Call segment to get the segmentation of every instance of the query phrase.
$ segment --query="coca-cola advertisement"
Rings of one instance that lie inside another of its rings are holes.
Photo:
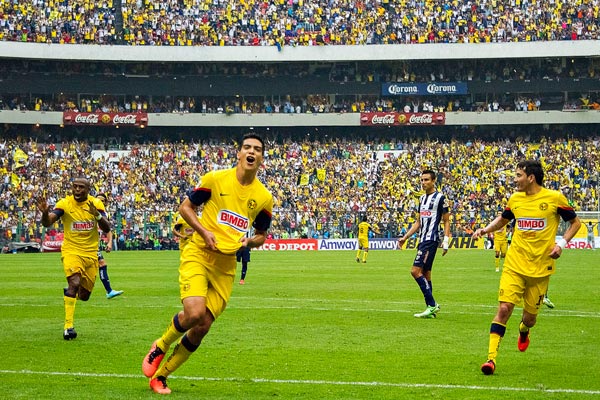
[[[138,126],[147,124],[148,120],[148,113],[115,113],[93,112],[92,113],[84,112],[67,111],[63,113],[63,123],[66,125],[84,125],[107,126],[114,126],[118,125],[129,126]]]
[[[361,126],[401,126],[408,125],[412,126],[427,125],[445,125],[445,113],[436,112],[424,113],[410,113],[388,112],[366,112],[361,114],[360,121]]]
[[[61,251],[62,244],[63,240],[62,239],[60,240],[46,240],[42,242],[42,251],[45,252],[57,252]]]

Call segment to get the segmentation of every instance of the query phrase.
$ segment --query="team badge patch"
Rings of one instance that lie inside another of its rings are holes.
[[[542,211],[544,211],[548,209],[548,204],[544,202],[539,205],[539,209]]]
[[[247,204],[248,209],[253,210],[257,207],[257,202],[255,200],[251,199],[250,199]]]

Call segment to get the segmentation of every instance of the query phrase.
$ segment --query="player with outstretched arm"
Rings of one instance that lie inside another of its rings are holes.
[[[555,260],[560,257],[565,247],[579,229],[581,224],[574,210],[561,192],[543,188],[544,173],[541,163],[536,160],[525,160],[517,164],[515,174],[516,191],[511,196],[505,209],[500,215],[484,228],[477,229],[472,236],[476,240],[491,232],[496,231],[507,224],[512,220],[516,220],[511,245],[507,252],[500,281],[498,300],[499,306],[490,328],[487,360],[480,368],[485,375],[492,375],[496,368],[496,360],[501,340],[505,334],[507,324],[516,304],[523,302],[523,312],[520,324],[517,345],[521,352],[527,351],[530,341],[530,330],[536,323],[538,314],[549,285],[550,277],[555,271]],[[561,218],[569,224],[561,239],[555,242],[558,227]]]

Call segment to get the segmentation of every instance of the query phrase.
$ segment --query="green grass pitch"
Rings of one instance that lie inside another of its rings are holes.
[[[551,281],[549,295],[557,307],[552,310],[544,308],[531,335],[531,344],[526,353],[519,353],[516,342],[521,310],[516,308],[502,343],[495,376],[483,376],[479,368],[486,358],[490,323],[495,313],[499,274],[495,272],[492,250],[452,250],[443,258],[439,253],[433,271],[433,290],[442,309],[436,320],[417,320],[412,314],[424,310],[422,295],[409,272],[415,250],[397,251],[371,251],[367,264],[356,264],[354,252],[253,252],[245,286],[235,285],[230,304],[196,353],[168,380],[175,399],[511,399],[583,399],[600,397],[600,251],[567,250],[558,262],[558,270]],[[173,314],[180,309],[177,277],[178,251],[149,252],[114,252],[106,255],[113,288],[126,291],[122,296],[107,301],[99,279],[90,302],[77,302],[75,322],[79,337],[70,343],[62,339],[63,311],[62,292],[65,282],[59,253],[0,255],[0,322],[2,399],[146,399],[156,397],[149,389],[147,379],[141,374],[141,361],[153,340],[160,336]]]

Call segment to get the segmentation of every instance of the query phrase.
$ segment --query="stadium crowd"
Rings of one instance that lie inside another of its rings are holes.
[[[175,77],[232,78],[255,79],[260,78],[283,79],[326,78],[332,82],[373,82],[377,83],[400,82],[502,82],[513,81],[575,79],[598,79],[600,75],[600,66],[594,58],[578,57],[571,58],[567,64],[562,57],[542,59],[519,59],[501,60],[495,59],[447,60],[442,63],[434,60],[405,60],[349,63],[345,62],[315,63],[298,61],[293,63],[232,63],[228,62],[160,63],[86,61],[62,60],[58,61],[50,60],[42,61],[30,60],[0,59],[0,78],[6,79],[15,74],[19,75],[40,74],[68,79],[72,77],[141,77],[168,78]]]
[[[557,40],[597,40],[600,26],[598,1],[583,2],[572,0],[557,2],[550,0],[532,1],[456,2],[435,0],[427,2],[386,0],[376,1],[298,0],[266,2],[253,0],[234,2],[219,0],[191,0],[143,1],[133,0],[53,1],[28,0],[24,1],[5,1],[0,4],[0,40],[46,43],[82,43],[177,46],[276,46],[281,49],[285,45],[338,45],[416,43],[463,43]]]
[[[322,95],[292,96],[228,96],[221,97],[159,96],[127,96],[99,95],[70,96],[62,94],[54,96],[0,95],[0,110],[77,112],[130,113],[176,113],[227,114],[277,114],[281,113],[292,114],[354,113],[367,112],[403,112],[407,113],[468,111],[477,112],[500,112],[509,111],[524,112],[544,110],[561,110],[565,111],[584,110],[600,110],[600,99],[587,93],[582,94],[576,93],[565,100],[560,96],[550,95],[502,94],[478,101],[469,95],[451,96],[382,97],[366,95],[357,95],[335,96],[333,103],[330,96]]]
[[[494,60],[460,60],[441,63],[421,60],[374,63],[334,63],[317,65],[305,62],[272,64],[192,63],[132,63],[40,61],[28,60],[0,60],[0,79],[9,80],[26,76],[51,76],[57,79],[80,79],[84,82],[92,77],[102,77],[108,79],[128,77],[187,78],[196,76],[220,81],[225,78],[251,80],[261,78],[266,86],[276,82],[303,79],[325,79],[333,83],[359,82],[382,83],[457,82],[524,82],[535,80],[546,82],[558,82],[566,78],[575,81],[583,79],[598,80],[600,76],[600,66],[594,58],[575,58],[565,65],[563,58],[552,59]],[[529,93],[520,91],[507,94],[505,90],[493,90],[480,95],[386,96],[382,95],[334,94],[335,86],[324,90],[314,85],[304,95],[242,96],[238,95],[200,96],[176,96],[122,95],[59,93],[52,94],[26,93],[3,93],[0,97],[0,110],[74,111],[87,112],[213,113],[337,113],[378,111],[431,112],[454,111],[512,111],[600,109],[600,100],[595,91],[573,91],[566,93]]]
[[[474,227],[496,215],[513,188],[512,173],[516,161],[526,157],[541,159],[547,167],[545,186],[563,191],[578,210],[597,210],[600,158],[600,138],[579,139],[562,136],[551,139],[541,136],[535,139],[522,137],[512,140],[432,140],[420,139],[402,140],[331,137],[312,138],[308,136],[301,141],[286,137],[269,140],[265,157],[265,168],[259,175],[274,194],[275,212],[271,234],[276,238],[303,237],[347,237],[355,231],[358,216],[366,213],[388,237],[395,237],[412,223],[420,192],[419,175],[422,168],[431,167],[440,173],[439,184],[451,202],[453,235],[470,234]],[[26,241],[40,238],[42,231],[34,198],[42,192],[51,204],[70,191],[70,180],[74,175],[85,174],[93,181],[93,193],[106,192],[111,197],[110,210],[121,248],[132,248],[132,243],[152,242],[154,247],[169,238],[176,210],[182,198],[206,171],[230,167],[235,164],[236,144],[230,139],[218,138],[204,141],[159,142],[127,145],[119,157],[95,150],[91,144],[84,142],[41,143],[34,139],[13,139],[0,142],[0,220],[5,239],[20,239],[12,236],[20,233]]]
[[[383,98],[368,95],[354,96],[336,96],[336,101],[332,103],[330,97],[325,95],[285,96],[275,100],[270,96],[193,97],[185,96],[166,97],[158,96],[130,96],[126,99],[111,95],[79,96],[79,100],[73,96],[64,95],[31,97],[23,95],[0,96],[0,110],[41,111],[53,111],[141,113],[191,113],[214,114],[288,113],[293,114],[318,113],[342,113],[403,111],[409,112],[477,111],[481,106],[472,102],[469,96],[458,96],[452,97],[440,96],[425,98]],[[508,102],[503,102],[507,108],[522,111],[518,104],[531,104],[530,111],[539,109],[540,99],[523,96],[516,96]],[[493,111],[502,111],[503,107],[499,106]],[[491,102],[488,111],[492,111]]]

